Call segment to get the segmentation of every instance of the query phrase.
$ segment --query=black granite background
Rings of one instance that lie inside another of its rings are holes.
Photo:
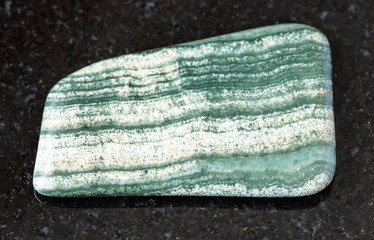
[[[134,1],[87,1],[8,0],[0,2],[0,224],[0,239],[265,239],[374,239],[374,149],[373,145],[374,45],[374,0],[294,1],[289,0],[223,1],[206,0],[196,1]],[[246,198],[164,197],[137,197],[82,199],[48,199],[33,193],[32,177],[44,103],[49,89],[63,77],[93,62],[124,54],[218,35],[256,27],[289,22],[297,22],[311,25],[323,31],[330,40],[332,51],[337,148],[337,166],[335,178],[331,185],[320,193],[309,197],[281,199]]]

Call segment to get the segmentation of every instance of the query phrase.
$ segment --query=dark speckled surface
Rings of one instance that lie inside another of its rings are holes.
[[[191,239],[277,239],[281,238],[306,239],[372,239],[374,235],[374,161],[373,133],[374,87],[374,21],[372,15],[374,1],[350,1],[346,0],[320,1],[219,1],[116,1],[96,3],[92,1],[63,1],[27,1],[8,0],[0,2],[0,208],[0,239]],[[288,22],[299,22],[317,27],[327,35],[330,41],[332,52],[337,149],[337,166],[335,178],[330,186],[320,193],[309,197],[281,199],[241,198],[170,197],[145,197],[78,199],[52,199],[34,195],[32,177],[44,103],[48,92],[55,83],[65,76],[93,62],[127,53],[169,45],[261,26]]]

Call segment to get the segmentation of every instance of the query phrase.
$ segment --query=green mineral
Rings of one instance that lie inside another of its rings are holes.
[[[335,169],[335,141],[330,50],[327,38],[315,28],[298,24],[283,24],[244,31],[186,43],[117,57],[92,64],[64,78],[53,87],[48,95],[45,105],[33,181],[35,189],[43,195],[63,197],[153,195],[238,196],[273,197],[305,196],[319,192],[331,182]]]

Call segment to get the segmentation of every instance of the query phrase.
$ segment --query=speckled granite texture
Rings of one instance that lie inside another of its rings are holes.
[[[22,1],[8,0],[0,2],[0,162],[0,239],[82,239],[87,238],[122,239],[238,239],[277,239],[281,238],[308,239],[370,239],[374,234],[374,192],[373,133],[372,126],[374,83],[374,26],[370,10],[374,8],[373,1],[323,1],[317,2],[303,1],[229,1],[128,1],[121,3],[117,1],[99,3],[66,1],[62,4],[51,1],[29,1],[24,6]],[[56,82],[71,73],[93,62],[128,53],[190,41],[251,28],[287,22],[297,22],[314,26],[326,34],[330,42],[332,55],[337,164],[335,177],[329,187],[318,194],[308,197],[284,199],[197,197],[142,197],[83,199],[50,199],[34,194],[32,180],[43,107],[48,92]]]

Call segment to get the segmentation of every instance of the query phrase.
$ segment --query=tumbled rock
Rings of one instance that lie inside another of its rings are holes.
[[[324,189],[333,178],[335,167],[335,138],[333,113],[330,48],[326,36],[312,27],[296,24],[283,24],[239,32],[158,49],[116,57],[90,65],[68,76],[57,83],[49,93],[45,106],[34,175],[34,187],[39,193],[49,196],[109,196],[146,195],[249,196],[281,197],[310,195]]]

